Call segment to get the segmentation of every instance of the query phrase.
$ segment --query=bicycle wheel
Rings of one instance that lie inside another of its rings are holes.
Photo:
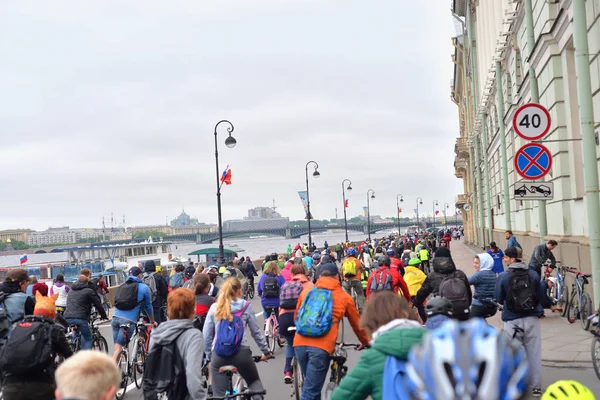
[[[579,300],[577,296],[577,290],[575,290],[571,295],[571,297],[568,308],[567,317],[569,323],[573,323],[576,322],[579,312]]]
[[[593,341],[592,339],[591,350],[592,360],[595,372],[599,380],[600,378],[600,338],[598,337],[594,337]]]
[[[567,315],[568,308],[569,304],[568,298],[569,294],[569,290],[566,284],[563,283],[563,285],[561,288],[560,293],[561,291],[560,299],[557,304],[557,305],[563,309],[562,313],[561,314],[562,317],[566,317]]]
[[[303,384],[303,378],[301,370],[299,365],[296,359],[294,357],[293,366],[293,375],[294,395],[296,400],[300,400],[301,396],[301,392]]]
[[[248,297],[251,299],[253,299],[255,295],[255,292],[254,285],[250,285],[249,288]]]
[[[267,337],[267,342],[271,353],[274,353],[276,344],[276,342],[278,339],[275,334],[274,324],[272,323],[270,319],[269,318],[268,327],[268,331],[269,333]]]
[[[327,385],[325,391],[324,399],[327,400],[329,400],[337,386],[335,382],[331,382],[331,380]]]
[[[580,318],[583,330],[589,330],[591,323],[591,319],[587,319],[593,314],[592,307],[592,303],[590,295],[586,291],[582,295],[580,307]]]
[[[129,370],[129,363],[127,351],[123,350],[119,354],[117,360],[117,367],[121,374],[121,383],[120,387],[115,394],[115,398],[118,400],[124,399],[127,388],[129,373],[128,368]]]
[[[144,369],[146,358],[146,354],[144,350],[144,343],[138,339],[134,342],[134,353],[132,365],[132,377],[134,381],[136,388],[139,389],[142,387],[143,379]]]
[[[93,340],[92,349],[98,351],[106,353],[108,353],[108,345],[106,339],[101,335],[97,335],[99,336],[95,336]]]

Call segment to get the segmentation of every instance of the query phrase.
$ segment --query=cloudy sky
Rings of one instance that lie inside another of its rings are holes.
[[[450,100],[452,20],[448,1],[347,0],[107,1],[52,1],[4,0],[0,17],[0,192],[0,229],[19,228],[45,229],[49,226],[100,227],[102,216],[125,215],[129,225],[161,224],[184,210],[203,221],[216,222],[214,126],[220,119],[229,119],[235,126],[236,148],[225,148],[225,128],[219,135],[220,170],[231,164],[234,184],[222,189],[224,220],[247,216],[247,209],[276,202],[279,212],[295,220],[304,217],[297,191],[305,189],[304,166],[309,159],[319,162],[321,179],[309,181],[314,218],[331,218],[342,213],[341,180],[351,178],[354,188],[350,198],[349,216],[361,214],[368,189],[375,189],[376,197],[371,204],[372,214],[395,215],[396,194],[404,194],[404,216],[412,216],[417,195],[424,199],[423,208],[430,212],[433,200],[453,204],[455,195],[462,192],[461,181],[453,176],[454,144],[458,128],[456,107]]]

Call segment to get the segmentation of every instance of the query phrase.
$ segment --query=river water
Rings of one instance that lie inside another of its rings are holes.
[[[224,239],[224,247],[237,251],[240,255],[249,256],[253,259],[261,258],[266,255],[275,252],[280,253],[286,251],[288,244],[292,244],[292,249],[298,242],[303,243],[308,242],[308,236],[306,235],[298,239],[287,239],[280,237],[254,238],[228,238]],[[174,256],[180,256],[186,260],[190,252],[201,249],[214,247],[218,247],[218,240],[210,244],[180,243],[176,243],[172,244],[172,252]],[[343,231],[329,231],[316,233],[312,235],[313,241],[318,247],[322,247],[325,241],[331,246],[346,239]],[[28,264],[34,264],[56,262],[63,262],[67,260],[67,253],[28,254],[25,249],[22,253],[28,255]],[[9,256],[0,256],[0,267],[19,265],[20,255],[11,255]],[[348,235],[350,241],[361,241],[366,239],[366,235],[360,232],[350,231]],[[392,232],[380,231],[372,237],[382,237],[387,235]]]

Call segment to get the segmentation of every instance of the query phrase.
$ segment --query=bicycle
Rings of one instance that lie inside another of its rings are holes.
[[[106,339],[102,335],[99,329],[96,324],[100,321],[97,314],[92,314],[89,322],[88,322],[92,337],[92,350],[108,353],[108,345]],[[77,326],[75,325],[69,325],[66,335],[69,342],[71,348],[74,353],[81,350],[81,344],[82,336]]]
[[[251,391],[247,388],[246,383],[239,373],[237,368],[232,365],[226,365],[219,368],[218,372],[227,376],[228,378],[228,387],[225,396],[221,397],[208,397],[208,400],[221,400],[236,399],[240,397],[245,400],[251,400],[252,396],[262,395],[266,395],[266,391]],[[253,361],[256,363],[261,362],[263,356],[252,356]],[[235,377],[235,383],[234,380],[234,375]]]
[[[137,389],[141,389],[143,381],[143,377],[146,358],[149,352],[149,344],[152,325],[143,321],[136,324],[136,331],[137,335],[133,345],[134,353],[134,357],[132,361],[133,369],[133,379]]]
[[[560,267],[556,267],[557,272],[556,275],[556,282],[552,289],[549,289],[549,297],[553,298],[556,302],[556,306],[562,309],[561,316],[566,317],[567,313],[569,292],[568,287],[565,280],[566,276],[566,271],[568,271],[569,267],[558,266]],[[551,277],[551,273],[554,268],[552,268],[546,264],[545,269],[544,279]],[[556,261],[556,264],[561,264],[561,261]]]
[[[117,400],[122,400],[125,396],[129,378],[134,381],[136,388],[141,388],[143,380],[143,367],[147,353],[144,347],[147,349],[149,341],[147,335],[140,343],[140,335],[150,334],[145,321],[142,319],[135,324],[132,337],[128,333],[130,324],[121,324],[120,326],[124,331],[125,345],[117,357],[117,367],[121,373],[121,384],[115,395]],[[130,363],[129,356],[129,345],[132,338],[135,337],[133,349],[134,353],[133,359]]]
[[[249,281],[244,284],[244,292],[243,296],[244,300],[253,299],[255,295],[255,291],[254,284],[253,281],[251,285]]]
[[[570,323],[574,323],[579,317],[583,330],[589,330],[591,322],[589,318],[592,314],[592,303],[590,295],[585,290],[585,285],[589,284],[588,278],[593,275],[583,273],[574,268],[568,268],[567,271],[576,275],[573,285],[573,290],[570,301],[567,308],[567,318]]]
[[[265,311],[271,315],[266,319],[265,324],[265,337],[269,348],[272,354],[275,350],[275,342],[281,348],[285,343],[285,339],[282,344],[279,329],[279,324],[275,312],[275,308],[271,307],[265,307]]]
[[[347,344],[343,343],[336,343],[336,347],[333,353],[330,357],[332,361],[330,377],[329,383],[326,386],[324,399],[329,400],[332,394],[341,381],[346,375],[348,371],[348,367],[345,365],[348,356],[347,353],[346,348],[351,348],[358,349],[362,345],[356,344]]]
[[[598,379],[600,379],[600,329],[591,332],[594,336],[591,344],[591,348],[592,360],[593,366]],[[600,313],[600,307],[598,312]]]
[[[292,359],[292,370],[293,380],[292,393],[290,397],[297,399],[295,400],[300,400],[303,383],[303,377],[301,369],[296,357],[294,356]],[[297,327],[293,326],[288,328],[288,332],[295,332]]]

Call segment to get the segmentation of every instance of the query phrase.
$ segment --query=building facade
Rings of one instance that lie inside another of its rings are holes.
[[[501,247],[505,245],[504,232],[511,229],[523,247],[525,258],[529,257],[534,246],[545,240],[556,239],[560,246],[553,251],[558,261],[589,273],[600,261],[600,226],[598,210],[598,129],[600,125],[600,0],[452,0],[452,12],[458,35],[452,39],[454,46],[454,78],[451,85],[451,99],[458,106],[460,134],[456,142],[455,175],[463,180],[464,192],[457,197],[456,205],[463,213],[466,240],[483,248],[493,240]],[[517,108],[528,103],[539,103],[548,109],[552,121],[549,132],[540,141],[551,151],[553,161],[550,173],[541,179],[554,184],[553,199],[545,201],[524,201],[514,197],[514,189],[524,181],[515,171],[514,158],[518,149],[528,142],[514,133],[513,120]],[[597,295],[600,285],[593,284]]]
[[[20,241],[28,244],[28,238],[29,234],[34,231],[27,229],[18,229],[16,230],[4,230],[0,231],[0,242],[6,242],[10,239],[12,241]]]

